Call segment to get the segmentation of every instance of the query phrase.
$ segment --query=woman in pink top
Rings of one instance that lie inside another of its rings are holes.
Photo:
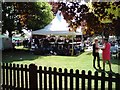
[[[111,45],[108,41],[108,39],[104,39],[103,43],[104,43],[103,47],[100,49],[102,49],[102,53],[103,65],[103,70],[105,70],[105,64],[107,60],[109,64],[110,71],[112,71],[111,67],[110,56],[110,49]]]

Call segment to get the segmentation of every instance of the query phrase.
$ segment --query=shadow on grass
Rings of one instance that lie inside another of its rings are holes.
[[[111,61],[112,64],[115,64],[120,65],[120,58],[112,58]],[[92,52],[86,52],[86,55],[92,55]],[[101,59],[100,59],[101,61],[103,60]],[[106,63],[108,64],[107,61]]]
[[[112,64],[115,64],[120,65],[120,59],[118,58],[116,59],[112,59],[110,60]],[[107,60],[106,63],[107,64],[108,64]],[[101,59],[100,59],[101,61],[103,60]]]
[[[112,64],[115,64],[120,65],[120,57],[116,58],[111,58],[111,60],[110,60]],[[86,55],[91,55],[93,58],[92,52],[87,52]],[[104,61],[102,59],[102,57],[99,53],[100,57],[100,61]],[[105,63],[108,64],[108,62]]]
[[[119,58],[117,59],[111,59],[111,63],[114,64],[120,65],[120,59]]]
[[[30,60],[34,60],[38,58],[39,56],[40,58],[40,55],[35,55],[31,52],[29,50],[19,49],[15,49],[13,50],[8,50],[2,51],[2,62],[11,63],[9,62],[19,61]],[[41,57],[41,58],[42,58],[43,57]]]
[[[112,76],[116,76],[116,74],[119,74],[120,75],[119,73],[116,73],[112,71],[104,71],[100,69],[96,69],[97,72],[100,73],[105,72],[106,74],[110,74],[111,72]]]

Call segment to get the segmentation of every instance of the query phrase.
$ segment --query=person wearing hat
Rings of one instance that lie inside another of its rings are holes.
[[[97,38],[94,39],[93,50],[93,54],[92,52],[93,58],[93,66],[96,70],[97,69],[95,65],[96,57],[97,59],[97,65],[99,68],[100,69],[101,69],[100,64],[100,58],[99,53],[98,40]]]
[[[110,50],[111,44],[109,43],[107,38],[103,39],[103,47],[100,49],[102,49],[102,53],[103,65],[103,71],[105,71],[105,65],[106,61],[108,61],[109,67],[111,72],[112,72],[110,58]]]

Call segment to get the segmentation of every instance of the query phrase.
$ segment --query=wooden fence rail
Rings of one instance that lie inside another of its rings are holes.
[[[57,68],[53,68],[49,67],[49,68],[46,67],[42,68],[41,66],[37,67],[36,65],[32,64],[29,65],[29,67],[26,65],[25,65],[2,63],[2,89],[5,90],[43,90],[41,89],[48,90],[46,89],[53,90],[53,89],[56,90],[58,89],[61,90],[64,88],[66,90],[86,90],[99,90],[97,89],[101,88],[101,90],[106,90],[104,89],[108,88],[108,90],[113,90],[113,88],[116,90],[120,90],[120,75],[118,74],[117,73],[114,77],[110,72],[107,76],[105,72],[99,73],[96,71],[93,76],[91,71],[88,71],[88,75],[83,69],[81,73],[79,73],[79,70],[76,70],[74,73],[73,69],[70,69],[69,73],[67,69],[64,69],[64,72],[60,67],[57,71]]]

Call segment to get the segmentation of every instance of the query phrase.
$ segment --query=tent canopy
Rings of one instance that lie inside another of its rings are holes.
[[[38,30],[32,32],[33,35],[82,35],[81,28],[79,28],[75,31],[77,32],[70,32],[69,29],[68,24],[64,18],[61,12],[62,11],[58,11],[55,17],[51,22],[51,23],[46,26],[42,29]]]

